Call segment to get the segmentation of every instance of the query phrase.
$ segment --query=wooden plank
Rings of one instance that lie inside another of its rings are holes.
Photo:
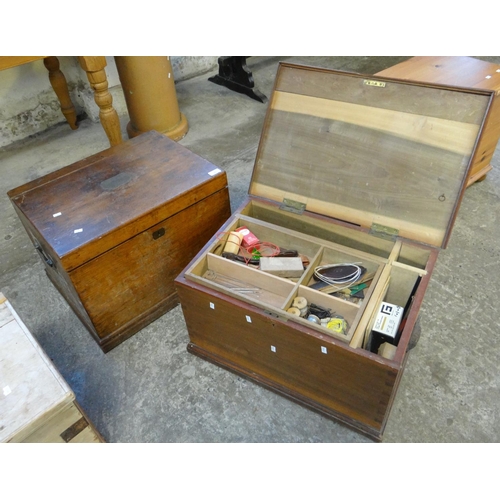
[[[394,216],[389,217],[372,212],[368,210],[362,210],[331,202],[326,202],[300,195],[300,194],[256,182],[252,185],[253,192],[269,199],[278,200],[293,196],[296,200],[301,201],[307,204],[308,210],[344,220],[357,224],[363,227],[370,227],[374,223],[380,224],[393,228],[398,228],[400,235],[411,240],[425,242],[434,246],[441,246],[446,230],[422,224],[406,221],[402,221]],[[437,214],[434,220],[439,219]],[[418,205],[423,205],[421,200]]]
[[[0,71],[8,69],[29,63],[35,61],[44,59],[47,56],[0,56]]]
[[[297,65],[281,63],[277,77],[276,90],[293,94],[304,95],[349,103],[351,102],[370,107],[407,112],[433,117],[468,123],[480,123],[484,115],[485,106],[488,100],[488,93],[469,88],[458,91],[450,87],[451,82],[423,83],[421,77],[419,82],[388,78],[388,74],[373,76],[325,69],[311,68]],[[382,83],[382,86],[366,84],[368,82]],[[390,76],[401,78],[401,72],[399,76],[394,74]],[[457,84],[462,87],[471,85]]]
[[[302,95],[291,94],[282,92],[276,92],[273,99],[273,110],[323,118],[360,126],[389,134],[396,137],[401,137],[421,144],[435,147],[464,155],[470,154],[478,134],[480,124],[472,124],[379,108]]]
[[[418,275],[423,276],[427,274],[427,271],[424,269],[416,268],[412,266],[405,264],[397,262],[393,262],[393,267],[396,268],[405,269],[412,272],[416,272]]]
[[[379,270],[379,276],[373,289],[370,297],[361,312],[361,316],[355,327],[356,329],[349,345],[353,348],[359,348],[363,346],[366,329],[375,310],[383,299],[383,295],[387,288],[390,277],[391,266],[387,265],[383,269]]]

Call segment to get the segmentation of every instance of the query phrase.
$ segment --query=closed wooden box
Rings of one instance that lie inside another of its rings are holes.
[[[76,402],[74,394],[2,293],[0,293],[0,442],[49,443],[97,443],[104,441]]]
[[[381,439],[404,367],[410,340],[440,248],[447,244],[478,139],[493,96],[491,92],[449,88],[280,63],[262,134],[247,199],[176,280],[190,339],[188,351],[246,377],[297,402],[343,422],[376,439]],[[265,273],[246,258],[243,262],[223,257],[228,233],[244,226],[266,247],[290,254],[295,250],[306,264],[302,277],[289,279]],[[335,288],[316,290],[315,271],[320,267],[346,263],[362,266],[369,281],[361,299],[345,295],[346,289],[333,295]],[[396,349],[375,349],[372,327],[382,301],[405,309]],[[288,312],[297,297],[306,299],[310,312],[319,308],[347,321],[347,329],[336,331],[309,321],[307,307],[305,318]]]
[[[153,131],[106,150],[12,190],[8,194],[27,232],[44,263],[47,274],[105,353],[179,303],[173,280],[230,214],[230,207],[226,173],[165,136]]]
[[[441,84],[491,90],[495,91],[495,98],[480,141],[477,147],[476,157],[469,171],[467,182],[468,187],[475,182],[483,180],[488,172],[492,169],[491,162],[500,138],[500,65],[464,56],[417,56],[379,72],[378,76]]]

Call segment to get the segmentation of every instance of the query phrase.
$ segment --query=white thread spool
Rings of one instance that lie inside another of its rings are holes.
[[[292,306],[300,310],[300,316],[304,317],[307,313],[308,306],[307,301],[304,297],[297,296],[294,300]]]
[[[225,246],[224,248],[224,252],[232,253],[237,255],[239,251],[241,243],[243,236],[238,232],[230,232]]]
[[[307,317],[307,320],[313,323],[320,325],[321,323],[320,319],[315,315],[312,315],[312,314]]]

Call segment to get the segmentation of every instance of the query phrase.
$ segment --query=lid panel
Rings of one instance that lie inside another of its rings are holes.
[[[30,221],[60,258],[66,257],[79,249],[99,243],[98,247],[78,258],[80,264],[161,221],[160,216],[166,218],[204,197],[203,187],[223,173],[213,165],[160,133],[151,131],[111,148],[112,154],[97,154],[21,187],[12,200]]]
[[[364,76],[318,70],[285,67],[278,72],[276,89],[271,99],[249,193],[282,202],[285,197],[307,204],[305,209],[368,227],[374,222],[398,229],[403,236],[437,246],[443,244],[459,198],[475,144],[489,101],[489,95],[458,92],[454,90],[387,81],[384,87],[368,85]]]
[[[482,120],[484,111],[476,105],[484,100],[485,96],[472,92],[467,92],[462,89],[423,84],[417,85],[413,82],[380,77],[363,75],[318,68],[282,64],[276,77],[275,90],[281,92],[298,95],[303,95],[368,106],[372,108],[387,109],[418,114],[428,117],[437,117],[467,123],[477,123]],[[380,87],[366,82],[386,82],[385,87]]]

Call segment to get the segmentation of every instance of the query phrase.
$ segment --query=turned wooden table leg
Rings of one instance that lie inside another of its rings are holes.
[[[78,129],[76,111],[70,97],[66,79],[60,69],[58,57],[53,56],[44,58],[43,62],[49,73],[49,80],[58,98],[61,105],[61,110],[72,130]]]
[[[111,146],[122,143],[122,138],[120,124],[117,112],[112,105],[112,97],[108,89],[108,83],[105,71],[106,61],[105,56],[79,56],[78,58],[81,66],[86,72],[90,84],[94,92],[94,99],[100,110],[99,116],[103,127],[106,133]]]

